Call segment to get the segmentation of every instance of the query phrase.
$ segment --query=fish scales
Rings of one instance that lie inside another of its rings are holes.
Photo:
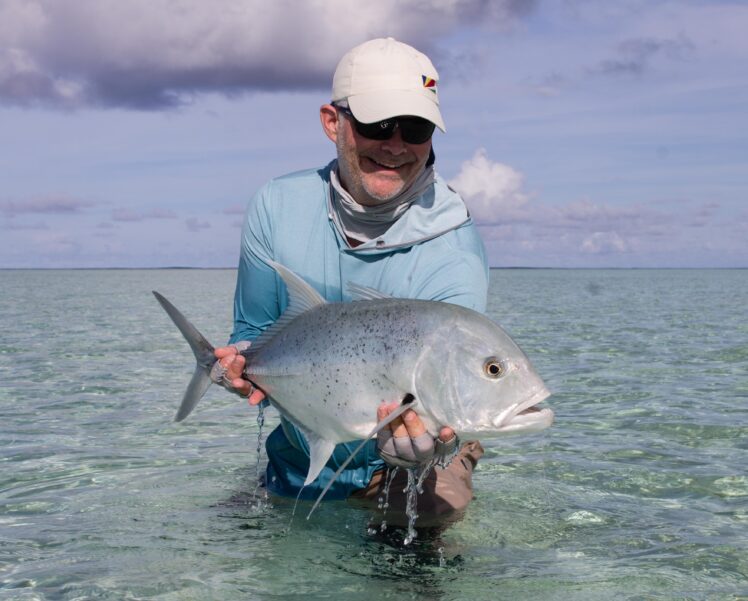
[[[362,302],[320,305],[296,318],[249,359],[246,376],[272,397],[281,410],[296,416],[298,400],[315,413],[305,418],[313,421],[316,427],[338,442],[350,441],[366,435],[375,425],[376,408],[379,402],[400,400],[413,389],[413,371],[423,351],[439,333],[441,328],[448,328],[454,305],[433,306],[427,301],[403,301],[397,298]],[[314,409],[315,404],[331,405],[323,410]]]

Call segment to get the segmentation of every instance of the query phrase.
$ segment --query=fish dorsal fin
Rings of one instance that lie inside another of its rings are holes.
[[[411,394],[407,394],[403,400],[402,405],[393,411],[377,424],[373,429],[340,466],[320,494],[307,516],[308,520],[325,495],[335,481],[352,460],[361,450],[371,438],[375,436],[385,427],[397,418],[401,416],[407,409],[412,408],[417,401]],[[309,483],[309,478],[308,476],[305,485]]]
[[[298,427],[306,439],[309,447],[310,455],[310,463],[304,485],[307,486],[315,480],[331,456],[335,447],[335,443],[321,437],[315,433],[303,427]]]
[[[289,299],[287,308],[279,318],[252,342],[252,346],[243,354],[248,358],[255,353],[268,341],[272,338],[292,320],[303,313],[313,308],[328,302],[311,286],[300,277],[284,266],[269,259],[267,263],[277,271],[286,285]]]
[[[375,289],[350,282],[348,282],[346,288],[354,301],[367,300],[390,299],[392,296],[381,292]]]
[[[267,260],[268,264],[276,270],[282,278],[287,286],[289,298],[289,303],[283,315],[291,313],[294,317],[317,306],[328,303],[316,290],[299,276],[284,266],[271,260]]]

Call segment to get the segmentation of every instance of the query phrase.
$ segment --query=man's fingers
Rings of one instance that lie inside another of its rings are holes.
[[[214,354],[218,359],[222,359],[231,355],[236,355],[237,351],[236,347],[232,346],[227,346],[225,347],[218,347],[214,349]]]
[[[440,430],[438,438],[443,442],[449,442],[454,438],[455,434],[454,430],[447,426],[443,426]]]
[[[255,389],[251,382],[243,378],[246,359],[241,353],[251,346],[251,341],[241,341],[231,345],[215,348],[214,353],[217,359],[211,370],[211,379],[215,382],[240,395],[248,398],[249,404],[255,406],[260,404],[265,399],[265,395],[262,391]]]
[[[391,455],[395,455],[395,450],[392,432],[388,428],[384,428],[377,433],[377,446],[380,451],[383,451]]]
[[[378,422],[382,420],[388,416],[398,405],[398,403],[394,402],[387,403],[381,402],[377,409],[377,420]]]
[[[391,465],[410,468],[427,463],[435,454],[435,440],[427,430],[422,420],[415,411],[408,409],[401,416],[397,418],[386,428],[378,433],[377,440],[377,446],[383,459]],[[397,402],[379,404],[377,411],[377,420],[380,421],[401,405]],[[440,436],[446,440],[454,438],[454,432],[450,427],[445,427],[440,430]]]
[[[250,405],[255,406],[260,404],[264,400],[266,395],[259,389],[254,388],[248,398]]]
[[[246,361],[242,355],[235,355],[233,359],[229,362],[225,359],[221,361],[222,365],[227,369],[227,375],[231,380],[238,378],[242,375]]]
[[[401,416],[399,416],[390,423],[390,428],[395,438],[409,438],[407,428],[406,428]]]
[[[393,440],[397,458],[410,462],[415,462],[417,459],[410,439],[407,435],[407,431],[405,437],[398,437],[397,434],[394,434]]]
[[[239,395],[243,396],[247,396],[250,394],[252,386],[250,382],[241,378],[235,378],[230,380],[230,385]]]
[[[418,415],[412,410],[407,410],[402,416],[408,436],[414,439],[417,438],[426,432],[426,428]]]
[[[403,422],[402,417],[398,417],[389,424],[389,428],[395,437],[399,437],[403,438],[408,436],[408,431]],[[377,409],[377,419],[380,421],[385,418],[400,405],[398,402],[392,402],[388,403],[381,403]]]
[[[412,445],[416,459],[419,463],[423,463],[429,460],[433,457],[435,450],[434,438],[426,431],[417,437],[412,439]]]

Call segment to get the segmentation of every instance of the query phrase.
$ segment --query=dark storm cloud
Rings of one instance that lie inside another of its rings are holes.
[[[0,4],[0,104],[65,107],[95,106],[158,109],[172,107],[189,102],[196,93],[213,92],[235,94],[261,90],[299,90],[328,87],[335,65],[345,50],[371,37],[391,35],[427,51],[435,51],[439,38],[464,25],[503,28],[535,8],[536,0],[457,0],[447,3],[437,0],[386,0],[366,4],[335,0],[313,2],[246,0],[215,0],[209,3],[196,0],[78,0],[69,3],[52,0],[3,0]]]

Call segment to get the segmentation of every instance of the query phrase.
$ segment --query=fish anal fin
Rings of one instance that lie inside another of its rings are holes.
[[[306,486],[313,482],[317,477],[331,456],[335,447],[335,443],[329,440],[323,438],[308,430],[302,430],[308,444],[310,453],[310,462],[307,475],[304,484]]]

